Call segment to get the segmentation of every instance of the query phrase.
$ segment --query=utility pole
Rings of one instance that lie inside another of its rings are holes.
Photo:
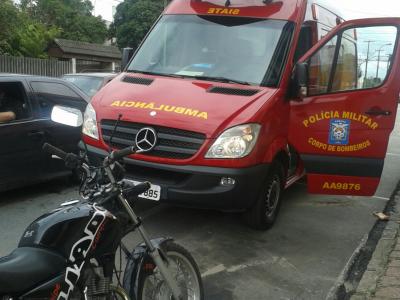
[[[377,67],[376,74],[376,78],[378,78],[379,68],[380,63],[381,53],[383,50],[382,48],[386,46],[389,46],[393,44],[390,43],[389,43],[382,45],[379,49],[378,51],[377,49],[378,55]]]
[[[367,52],[366,65],[365,69],[364,80],[363,86],[365,89],[366,85],[367,76],[368,66],[369,56],[370,44],[376,41],[369,40],[364,42],[368,43]]]

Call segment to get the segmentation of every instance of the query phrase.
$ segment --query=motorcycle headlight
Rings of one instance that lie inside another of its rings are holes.
[[[97,140],[99,139],[99,134],[98,130],[96,117],[96,113],[92,105],[89,103],[86,108],[84,115],[84,120],[82,130],[83,134],[87,135],[88,136]]]
[[[205,157],[208,158],[229,159],[233,159],[242,158],[248,155],[253,149],[257,141],[261,126],[258,124],[244,124],[229,129],[222,133],[210,148]]]

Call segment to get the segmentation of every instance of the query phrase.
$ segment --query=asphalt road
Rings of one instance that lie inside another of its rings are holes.
[[[372,212],[383,210],[396,185],[400,180],[400,122],[392,135],[385,166],[383,178],[376,196],[371,198],[355,197],[313,196],[306,193],[305,183],[298,183],[286,191],[280,217],[275,227],[268,232],[256,232],[245,227],[239,220],[239,215],[210,211],[192,210],[167,206],[141,201],[137,205],[137,210],[144,218],[144,224],[153,237],[164,236],[172,236],[191,251],[199,265],[203,276],[207,300],[244,299],[324,299],[342,271],[349,259],[364,237],[371,229],[375,221]],[[20,236],[27,225],[39,215],[58,206],[60,203],[77,197],[76,188],[65,180],[58,180],[49,183],[0,194],[0,256],[8,254],[17,244]],[[137,235],[130,235],[126,241],[132,247],[141,240]]]

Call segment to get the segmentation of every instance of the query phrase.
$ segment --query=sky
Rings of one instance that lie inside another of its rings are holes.
[[[113,15],[115,11],[115,7],[121,2],[124,2],[121,0],[91,0],[92,4],[93,4],[94,8],[93,14],[96,16],[100,16],[105,20],[111,23],[113,19]]]
[[[371,17],[388,17],[386,16],[400,17],[400,0],[322,0],[320,1],[330,3],[336,8],[340,7],[340,9],[343,13],[345,19],[349,19]],[[116,7],[123,0],[91,0],[95,8],[94,11],[94,15],[99,15],[107,21],[111,22],[113,18],[113,7]]]
[[[400,0],[321,0],[324,2],[331,3],[335,7],[340,9],[346,19],[362,18],[371,17],[400,17]]]

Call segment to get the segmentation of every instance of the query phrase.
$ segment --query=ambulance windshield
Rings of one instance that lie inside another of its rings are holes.
[[[257,85],[277,86],[283,69],[294,25],[285,21],[235,17],[184,15],[166,15],[161,18],[138,51],[128,68],[128,71],[134,71],[186,77],[215,79],[217,81],[224,78],[239,82],[246,82]]]

